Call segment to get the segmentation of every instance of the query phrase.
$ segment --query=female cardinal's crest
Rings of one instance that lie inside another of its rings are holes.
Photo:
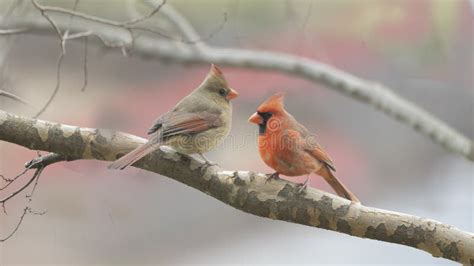
[[[282,93],[277,93],[270,97],[270,98],[260,105],[257,111],[262,112],[271,112],[280,111],[284,109],[284,94]]]
[[[208,74],[205,79],[201,85],[201,86],[220,87],[228,87],[227,83],[222,72],[216,65],[212,64]]]
[[[214,64],[211,65],[210,73],[211,73],[217,76],[222,76],[222,71]]]

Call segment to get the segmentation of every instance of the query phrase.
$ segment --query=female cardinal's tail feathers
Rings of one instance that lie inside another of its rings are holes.
[[[108,166],[109,169],[118,169],[122,170],[145,156],[154,150],[155,150],[158,145],[156,143],[152,143],[148,142],[148,143],[138,147],[134,150],[123,156]]]
[[[329,168],[325,166],[320,169],[317,173],[318,175],[322,176],[338,195],[345,198],[350,200],[353,202],[360,203],[359,199],[341,183],[339,179],[333,174]]]

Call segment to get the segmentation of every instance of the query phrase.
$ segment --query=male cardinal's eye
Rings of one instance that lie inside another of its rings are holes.
[[[222,88],[222,89],[219,90],[219,94],[222,96],[226,96],[226,90]]]

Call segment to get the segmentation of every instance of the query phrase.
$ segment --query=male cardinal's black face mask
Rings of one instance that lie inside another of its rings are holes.
[[[259,135],[261,135],[265,134],[267,126],[268,120],[271,118],[272,114],[271,112],[257,112],[257,114],[261,117],[262,121],[262,122],[258,124],[259,128]]]

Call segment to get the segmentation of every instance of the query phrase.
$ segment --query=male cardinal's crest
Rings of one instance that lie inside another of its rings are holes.
[[[271,112],[280,111],[284,110],[284,94],[282,93],[278,93],[272,96],[263,103],[261,104],[257,110],[257,111],[262,112]]]

